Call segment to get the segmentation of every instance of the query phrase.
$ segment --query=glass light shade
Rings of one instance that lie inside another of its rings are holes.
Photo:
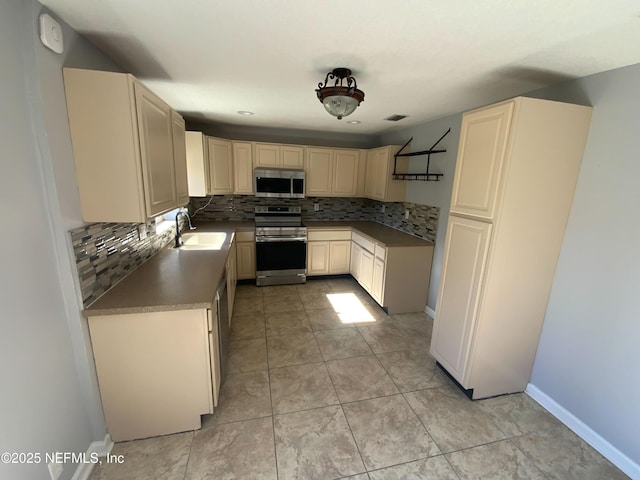
[[[335,95],[324,98],[323,104],[328,113],[340,119],[353,113],[356,109],[359,102],[355,98],[341,95]]]

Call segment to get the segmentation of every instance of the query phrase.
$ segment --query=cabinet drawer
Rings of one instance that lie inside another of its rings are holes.
[[[251,242],[255,241],[255,232],[253,231],[237,231],[236,233],[236,237],[235,237],[237,242]]]
[[[375,247],[375,256],[380,259],[384,261],[386,258],[386,248],[382,246],[376,244]]]
[[[308,241],[323,241],[346,240],[351,240],[351,230],[308,230]]]
[[[366,250],[372,253],[375,251],[375,243],[372,241],[357,233],[353,232],[352,235],[352,240]]]

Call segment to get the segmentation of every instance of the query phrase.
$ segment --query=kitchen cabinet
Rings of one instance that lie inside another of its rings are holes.
[[[591,108],[543,100],[520,97],[463,114],[461,132],[431,347],[431,353],[474,399],[523,391],[529,380],[577,179],[590,122]]]
[[[229,326],[231,325],[237,281],[238,277],[237,270],[237,262],[236,241],[235,234],[230,246],[226,264],[227,287],[228,311]]]
[[[185,123],[183,117],[178,113],[172,110],[171,114],[172,122],[172,135],[174,156],[175,168],[176,188],[177,202],[179,206],[183,206],[189,203],[189,192],[186,151]]]
[[[308,233],[307,254],[307,276],[328,275],[333,275],[349,273],[350,268],[351,246],[351,233],[349,229],[331,230],[315,230],[311,229]]]
[[[254,193],[253,155],[253,145],[249,142],[240,142],[232,141],[233,155],[233,167],[234,189],[234,194],[241,195],[249,195]]]
[[[306,196],[337,196],[342,197],[357,196],[361,171],[359,162],[360,150],[323,148],[317,147],[307,147],[305,161],[306,183]]]
[[[384,307],[391,314],[398,313],[423,311],[426,305],[433,250],[433,244],[421,244],[385,246],[353,230],[352,235],[351,262],[350,266],[352,275],[380,306]]]
[[[406,185],[406,181],[400,180],[394,180],[392,176],[394,168],[394,154],[400,150],[401,146],[385,146],[379,148],[368,150],[366,160],[366,172],[365,197],[385,202],[403,202],[405,199]],[[398,171],[407,171],[408,161],[408,157],[403,157],[398,159]]]
[[[201,414],[213,413],[215,381],[212,385],[211,359],[209,350],[208,321],[216,317],[215,313],[205,309],[96,316],[90,316],[88,322],[105,420],[112,439],[116,442],[199,429],[201,425]],[[219,389],[219,372],[216,382]]]
[[[237,248],[236,252],[237,258],[237,275],[238,279],[255,279],[256,273],[255,233],[254,231],[249,232],[239,231],[237,234]]]
[[[231,194],[234,192],[233,159],[232,154],[232,143],[231,141],[213,137],[206,137],[209,169],[210,195]]]
[[[285,145],[266,143],[255,143],[255,161],[254,166],[264,168],[277,168],[300,169],[304,168],[304,147],[296,145]]]
[[[186,152],[188,179],[189,197],[204,197],[208,195],[210,191],[209,178],[209,161],[207,151],[206,136],[200,132],[194,131],[185,131]]]
[[[176,168],[179,176],[183,174],[184,167],[179,145],[178,119],[170,107],[131,75],[119,73],[63,68],[67,107],[83,220],[87,222],[123,222],[140,223],[184,204],[184,194],[178,201],[178,191],[183,189],[183,179],[176,179]]]

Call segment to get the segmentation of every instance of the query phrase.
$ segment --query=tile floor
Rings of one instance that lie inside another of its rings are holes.
[[[437,367],[428,350],[433,320],[421,313],[387,316],[352,279],[310,280],[306,285],[270,287],[238,286],[232,327],[228,377],[223,385],[219,405],[213,415],[203,417],[203,428],[197,431],[116,444],[112,453],[125,455],[125,464],[104,464],[94,471],[91,480],[280,479],[351,479],[355,480],[422,479],[455,480],[478,479],[537,479],[616,480],[626,476],[523,393],[471,403]]]

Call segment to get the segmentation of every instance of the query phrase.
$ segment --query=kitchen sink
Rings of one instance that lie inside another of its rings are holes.
[[[227,233],[223,232],[199,232],[195,233],[185,233],[181,235],[183,243],[180,248],[184,250],[220,250],[227,237]]]

